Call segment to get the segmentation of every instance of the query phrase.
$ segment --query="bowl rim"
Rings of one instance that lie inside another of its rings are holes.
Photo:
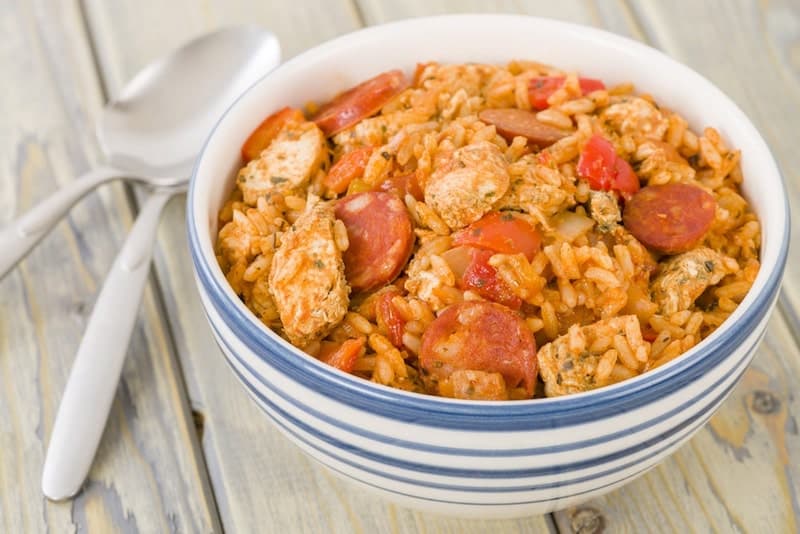
[[[644,402],[661,397],[698,378],[722,361],[747,338],[775,304],[786,264],[790,234],[788,197],[785,181],[769,146],[744,112],[712,82],[689,67],[654,48],[624,36],[581,24],[525,15],[465,13],[405,19],[359,29],[328,40],[299,54],[265,75],[235,100],[211,130],[195,163],[189,187],[187,206],[187,226],[189,245],[198,286],[206,292],[226,324],[247,347],[262,360],[306,386],[315,387],[325,386],[326,392],[341,392],[333,399],[374,410],[374,402],[386,402],[395,416],[417,421],[416,414],[423,412],[452,416],[480,415],[491,418],[501,414],[514,418],[565,416],[575,424],[595,416],[599,409],[603,414],[623,400]],[[221,272],[213,254],[207,254],[202,243],[200,225],[207,220],[205,206],[198,204],[196,191],[199,171],[203,167],[208,145],[214,139],[220,125],[249,93],[276,73],[295,68],[315,56],[328,53],[339,47],[373,38],[388,29],[409,29],[427,24],[453,24],[473,21],[477,19],[498,21],[526,19],[531,25],[546,25],[572,32],[579,31],[588,37],[649,55],[679,70],[688,83],[706,85],[735,115],[736,122],[742,123],[767,156],[772,168],[766,171],[775,177],[784,199],[773,207],[781,211],[781,234],[770,238],[778,241],[776,261],[771,265],[761,264],[754,286],[762,283],[758,295],[751,290],[737,309],[713,334],[679,357],[656,369],[616,384],[567,396],[509,401],[476,401],[452,399],[409,392],[374,383],[338,370],[297,349],[261,323],[234,294]],[[583,418],[577,412],[585,412],[588,404],[595,408]]]

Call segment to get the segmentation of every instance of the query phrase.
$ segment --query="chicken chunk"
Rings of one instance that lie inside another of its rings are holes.
[[[508,165],[499,148],[491,143],[483,141],[454,150],[452,156],[440,162],[429,178],[424,191],[425,202],[432,207],[451,229],[462,228],[475,221],[491,210],[494,204],[505,194],[509,187]]]
[[[699,247],[671,258],[662,266],[661,271],[651,284],[651,293],[662,314],[668,315],[690,308],[698,297],[709,287],[718,283],[729,272],[725,266],[724,257],[719,253],[709,248]]]
[[[241,262],[247,263],[253,258],[252,247],[253,240],[255,236],[252,232],[248,231],[249,226],[240,223],[241,216],[237,216],[233,220],[226,223],[219,233],[217,246],[219,254],[231,265]]]
[[[590,215],[596,222],[599,231],[603,232],[612,231],[622,219],[618,202],[613,193],[605,191],[596,191],[592,190],[589,195],[589,209]]]
[[[573,180],[563,175],[557,170],[538,162],[536,155],[530,154],[524,156],[508,167],[511,178],[511,183],[506,193],[496,205],[494,209],[522,211],[531,215],[545,228],[550,228],[549,220],[556,214],[575,205]]]
[[[643,138],[661,140],[667,131],[668,125],[668,119],[651,103],[643,98],[635,97],[625,97],[622,101],[612,104],[602,113],[601,119],[622,135],[631,135],[637,138]]]
[[[262,153],[260,157],[251,161],[239,171],[237,182],[246,203],[254,206],[259,198],[273,191],[285,191],[304,186],[317,172],[328,157],[328,152],[324,134],[313,122],[288,122],[278,135]]]
[[[337,246],[334,236],[334,208],[330,202],[310,202],[305,212],[300,216],[290,230],[283,234],[280,245],[273,258],[269,280],[269,287],[278,310],[285,334],[294,345],[301,347],[321,338],[340,322],[346,313],[349,303],[349,290],[345,278],[342,252]]]
[[[588,326],[571,325],[566,334],[541,347],[537,354],[540,376],[544,382],[546,396],[552,397],[588,391],[609,384],[613,381],[612,371],[620,356],[620,351],[625,351],[626,359],[636,362],[641,367],[649,356],[650,346],[642,337],[638,318],[634,315],[627,315],[598,321]]]
[[[508,400],[509,396],[505,381],[501,373],[476,370],[455,370],[447,379],[439,382],[437,392],[441,395],[460,399],[477,400]]]

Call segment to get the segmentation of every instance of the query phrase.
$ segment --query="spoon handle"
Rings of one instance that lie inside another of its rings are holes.
[[[101,167],[86,173],[66,186],[60,189],[0,230],[0,279],[18,263],[30,250],[68,211],[73,205],[90,191],[99,185],[110,180],[127,176],[122,171],[109,167]]]
[[[104,429],[120,376],[144,287],[149,273],[154,242],[162,208],[176,191],[164,190],[153,193],[145,203],[121,251],[115,260],[98,296],[71,370],[52,431],[45,461],[42,482],[43,493],[51,500],[67,499],[78,492],[89,470]]]

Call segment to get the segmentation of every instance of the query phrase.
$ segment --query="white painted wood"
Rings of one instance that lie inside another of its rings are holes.
[[[112,417],[84,491],[75,501],[53,504],[42,497],[40,484],[44,454],[64,384],[79,341],[88,310],[132,219],[128,199],[120,186],[109,186],[83,200],[21,265],[0,282],[0,532],[134,531],[159,532],[174,530],[198,532],[213,530],[218,523],[210,498],[180,377],[172,357],[172,348],[160,318],[153,288],[148,288],[123,372],[123,381],[112,407]],[[75,2],[13,1],[0,5],[0,68],[4,74],[0,101],[0,225],[99,162],[92,126],[93,117],[103,102],[80,10]]]

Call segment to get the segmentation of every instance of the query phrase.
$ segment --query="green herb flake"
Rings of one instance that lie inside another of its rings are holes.
[[[704,265],[706,269],[709,273],[713,272],[714,266],[714,262],[710,260],[704,262]]]
[[[275,185],[287,182],[288,180],[287,178],[279,176],[272,176],[271,175],[270,180]]]
[[[318,259],[314,261],[314,266],[318,269],[323,269],[325,265],[324,266],[324,262]]]

